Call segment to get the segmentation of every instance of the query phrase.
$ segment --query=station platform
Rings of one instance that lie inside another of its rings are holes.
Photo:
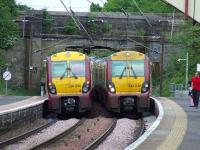
[[[147,137],[145,139],[140,145],[136,146],[133,144],[131,148],[131,146],[127,149],[131,149],[135,146],[135,149],[140,150],[156,150],[154,149],[163,150],[196,150],[200,149],[200,107],[196,108],[188,106],[190,105],[188,96],[183,96],[185,97],[168,98],[160,97],[156,98],[161,104],[163,107],[164,111],[162,119],[160,119],[160,122],[158,126],[153,129],[153,132]]]
[[[43,104],[46,99],[47,101],[47,97],[33,96],[34,97],[26,96],[0,96],[0,131],[12,128],[14,126],[23,124],[42,118],[43,114]]]
[[[45,102],[43,101],[47,99],[46,97],[34,96],[33,97],[29,96],[0,96],[0,115],[4,113],[10,112],[12,111],[16,111],[20,109],[23,109],[34,106],[35,105]]]

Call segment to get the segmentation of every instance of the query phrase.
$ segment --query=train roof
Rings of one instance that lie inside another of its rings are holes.
[[[88,57],[84,54],[79,52],[71,51],[64,51],[66,52],[61,52],[54,54],[50,56],[51,61],[55,61],[66,60],[85,60],[86,57]]]
[[[122,52],[117,52],[113,54],[110,56],[111,60],[140,60],[145,59],[146,55],[142,53],[135,51],[120,51]]]

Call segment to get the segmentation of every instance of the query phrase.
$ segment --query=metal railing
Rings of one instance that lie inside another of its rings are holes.
[[[183,89],[184,85],[182,84],[180,84],[170,83],[169,88],[171,98],[172,97],[177,97],[182,95],[183,93],[184,87]]]

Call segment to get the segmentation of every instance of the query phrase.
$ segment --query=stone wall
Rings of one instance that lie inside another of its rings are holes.
[[[3,52],[5,57],[10,63],[9,69],[12,74],[12,79],[8,83],[17,86],[22,86],[24,85],[30,89],[35,89],[33,90],[39,91],[42,68],[42,61],[46,57],[55,52],[57,52],[64,48],[67,45],[86,45],[90,44],[88,37],[81,35],[80,37],[73,35],[73,36],[56,34],[52,35],[42,35],[42,20],[41,22],[42,15],[42,11],[29,11],[31,12],[22,13],[18,20],[21,20],[25,14],[28,21],[25,25],[25,30],[24,39],[19,40],[12,49]],[[129,36],[133,39],[132,41],[126,39],[126,29],[127,17],[122,13],[96,13],[95,16],[100,20],[102,19],[107,21],[112,24],[113,28],[111,34],[103,37],[98,36],[94,37],[94,45],[99,45],[106,46],[119,49],[127,49],[131,50],[136,49],[141,49],[147,52],[153,62],[158,62],[159,64],[160,57],[159,53],[161,49],[161,44],[159,39],[155,40],[151,40],[155,37],[159,37],[161,32],[163,28],[163,24],[159,23],[163,20],[171,20],[171,14],[167,15],[163,15],[149,14],[147,16],[150,20],[153,27],[149,27],[144,17],[139,14],[129,14],[128,31]],[[65,12],[48,12],[53,17],[54,21],[53,27],[63,27],[64,23],[70,18]],[[164,60],[164,67],[169,61],[169,57],[177,53],[181,50],[178,46],[173,46],[169,43],[165,43]],[[147,37],[135,37],[136,29],[143,29],[146,31]],[[88,19],[89,13],[75,13],[83,22]],[[177,17],[175,30],[179,29],[178,28],[178,21],[182,19]],[[20,29],[22,36],[22,29],[23,23],[19,21]],[[146,50],[141,44],[145,45],[151,48],[151,50]],[[32,55],[35,50],[39,50],[44,49],[40,52],[36,53]],[[170,26],[167,27],[166,32],[170,31]],[[114,34],[119,33],[120,36],[112,36]],[[133,40],[142,43],[140,44],[137,43]],[[121,31],[124,33],[120,33]]]
[[[0,131],[2,130],[9,129],[9,128],[30,122],[34,121],[34,120],[42,118],[43,112],[43,104],[44,103],[40,104],[30,107],[13,111],[2,114],[0,114]]]

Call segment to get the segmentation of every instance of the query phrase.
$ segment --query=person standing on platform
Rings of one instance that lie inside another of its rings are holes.
[[[200,73],[196,72],[194,77],[192,79],[192,92],[194,104],[194,107],[197,108],[199,103],[200,91]]]
[[[189,93],[188,94],[190,102],[190,107],[194,107],[194,105],[192,93],[192,84],[191,86],[192,82],[190,81],[188,81],[188,87]]]

